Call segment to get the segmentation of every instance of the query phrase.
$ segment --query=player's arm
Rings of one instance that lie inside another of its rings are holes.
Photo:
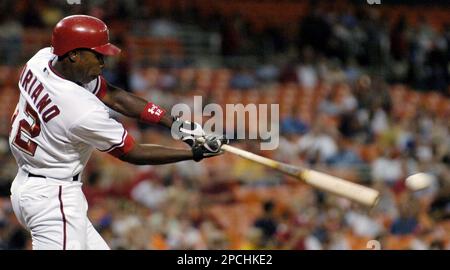
[[[90,145],[102,152],[108,153],[124,161],[138,165],[142,165],[146,164],[151,165],[171,163],[186,160],[192,160],[199,161],[204,158],[222,154],[221,149],[222,145],[228,143],[226,139],[213,136],[206,136],[203,143],[195,141],[190,149],[183,149],[151,144],[140,144],[136,143],[132,135],[127,132],[120,123],[111,118],[105,107],[92,104],[88,105],[93,105],[92,109],[87,111],[72,122],[67,131],[68,136],[72,140],[82,142]]]
[[[205,134],[200,124],[188,121],[183,121],[170,115],[167,110],[158,105],[144,99],[108,83],[106,80],[102,79],[103,88],[106,90],[99,96],[103,103],[114,110],[122,114],[150,124],[158,124],[171,129],[173,134],[177,134],[178,138],[182,140],[191,146],[193,145],[193,140],[197,137],[203,137]]]
[[[105,81],[106,87],[105,93],[100,97],[103,103],[112,109],[124,115],[140,120],[144,122],[158,124],[170,128],[174,122],[174,118],[167,112],[167,110],[158,105],[148,101],[140,97],[128,92]]]
[[[200,161],[200,160],[222,154],[221,146],[229,142],[226,139],[213,137],[214,136],[208,136],[204,143],[197,143],[189,150],[175,148],[152,144],[134,144],[129,151],[118,156],[116,155],[121,160],[138,165],[155,165],[171,163],[187,160],[191,160]]]

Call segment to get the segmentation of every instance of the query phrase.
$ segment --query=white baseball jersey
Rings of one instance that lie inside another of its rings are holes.
[[[20,97],[13,119],[9,141],[11,150],[20,168],[30,173],[57,179],[69,179],[82,171],[88,160],[94,148],[118,156],[130,150],[134,142],[122,125],[110,117],[108,110],[99,98],[106,90],[105,80],[101,76],[86,85],[82,86],[61,77],[52,67],[56,57],[49,48],[44,48],[29,60],[21,73],[19,81]]]

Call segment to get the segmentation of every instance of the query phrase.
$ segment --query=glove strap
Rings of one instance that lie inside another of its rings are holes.
[[[202,146],[200,145],[195,145],[193,148],[192,146],[193,160],[197,162],[201,161],[204,157],[204,151],[202,150]]]
[[[141,113],[140,116],[140,120],[146,123],[158,123],[165,114],[166,112],[164,109],[157,105],[151,102],[149,102]]]

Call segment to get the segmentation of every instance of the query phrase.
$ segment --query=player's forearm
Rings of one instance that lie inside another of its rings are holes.
[[[171,128],[173,121],[174,123],[174,118],[168,113],[166,113],[161,119],[158,123],[160,125],[164,126],[168,128]]]
[[[119,158],[122,160],[136,165],[155,165],[171,163],[176,162],[193,159],[193,154],[190,149],[186,150],[186,149],[173,148],[150,144],[136,144],[132,150],[126,154]]]
[[[142,98],[115,87],[110,86],[111,91],[109,91],[107,100],[104,100],[107,105],[114,110],[120,113],[129,117],[135,118],[139,118],[140,114],[147,104],[146,100]]]
[[[148,101],[140,97],[116,87],[111,85],[107,85],[109,89],[107,98],[104,99],[105,104],[114,110],[124,115],[140,120],[142,120],[142,114],[146,108],[149,103]],[[167,112],[158,120],[157,124],[170,128],[173,122],[173,117]]]

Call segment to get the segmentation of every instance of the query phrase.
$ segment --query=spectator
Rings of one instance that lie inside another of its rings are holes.
[[[344,140],[342,137],[337,140],[337,146],[338,150],[335,154],[326,160],[327,164],[334,167],[342,167],[350,169],[353,168],[358,168],[358,166],[364,165],[362,160],[354,149],[352,149],[352,145]]]
[[[275,205],[273,201],[267,201],[263,203],[263,214],[254,221],[254,226],[262,231],[262,242],[261,246],[265,247],[269,247],[274,244],[270,242],[277,231],[278,223],[274,213],[275,209]]]
[[[312,163],[323,163],[337,153],[337,147],[336,143],[334,139],[329,133],[330,133],[326,128],[324,123],[318,122],[313,126],[311,130],[299,139],[298,144],[298,149],[300,154],[304,155],[307,160]]]
[[[241,68],[236,71],[236,72],[232,77],[230,81],[230,86],[231,88],[244,90],[249,89],[256,87],[256,80],[253,73],[247,68]]]
[[[215,6],[211,10],[200,8],[195,4],[171,4],[167,11],[154,12],[145,1],[98,1],[94,6],[72,5],[69,13],[96,14],[111,22],[115,33],[125,33],[119,38],[134,48],[129,35],[146,37],[153,33],[153,38],[175,38],[182,44],[180,56],[173,57],[172,47],[162,48],[158,57],[150,58],[156,47],[138,47],[108,70],[104,75],[123,86],[130,83],[132,91],[170,106],[176,103],[192,104],[189,95],[199,88],[209,101],[219,103],[228,95],[231,81],[226,74],[234,74],[232,87],[259,92],[253,102],[292,104],[294,109],[282,112],[280,122],[280,145],[273,157],[271,152],[261,153],[291,164],[302,165],[306,162],[317,165],[326,172],[342,172],[341,168],[348,168],[352,177],[355,169],[359,168],[355,181],[373,180],[373,186],[383,194],[379,206],[366,214],[345,200],[317,194],[307,185],[278,180],[287,178],[257,165],[226,155],[226,159],[196,167],[189,163],[153,168],[155,175],[140,182],[135,180],[142,172],[131,166],[119,170],[113,161],[103,157],[92,160],[92,168],[84,174],[86,194],[93,203],[89,210],[93,225],[114,249],[236,249],[235,238],[246,239],[243,248],[324,249],[366,249],[367,237],[380,240],[382,247],[388,247],[399,235],[412,240],[406,244],[391,247],[417,249],[449,249],[450,241],[445,225],[450,218],[448,100],[450,76],[446,66],[450,58],[450,26],[445,24],[441,31],[426,21],[428,7],[408,7],[389,28],[383,11],[374,11],[370,6],[346,4],[344,8],[326,3],[313,3],[307,6],[305,15],[299,16],[297,27],[284,27],[282,33],[274,22],[289,20],[289,16],[266,20],[264,16],[257,16],[257,9],[236,16],[222,12]],[[68,4],[51,1],[39,1],[39,8],[29,6],[26,0],[0,2],[0,106],[7,109],[0,113],[0,146],[0,249],[30,249],[29,235],[22,235],[6,204],[11,181],[17,168],[3,139],[8,134],[11,111],[9,104],[17,98],[15,88],[6,88],[14,75],[18,76],[15,65],[20,64],[24,55],[40,42],[39,31],[46,31],[45,26],[68,12]],[[229,211],[218,208],[228,206],[250,209],[255,202],[270,202],[286,214],[281,221],[275,213],[257,228],[254,221],[265,218],[250,210],[239,218],[239,223],[228,217]],[[436,182],[428,189],[411,194],[404,187],[404,177],[418,171],[426,171],[436,176]],[[141,141],[158,142],[163,140],[147,127],[135,126],[131,132]],[[313,92],[297,91],[286,102],[278,99],[279,92],[287,84],[294,89],[301,86]],[[192,47],[180,33],[186,29],[197,34],[199,47]],[[416,25],[412,24],[411,17],[418,9],[423,16]],[[277,233],[263,237],[262,226]],[[246,69],[227,68],[222,63],[236,64]],[[116,189],[111,188],[121,178],[126,184]],[[26,45],[21,38],[25,32],[29,33]],[[244,95],[238,90],[236,104]],[[179,75],[190,69],[187,79]],[[425,95],[415,90],[434,94]],[[321,122],[325,113],[327,122]],[[190,27],[181,29],[187,22]],[[259,149],[247,149],[257,153]]]
[[[404,177],[404,172],[402,168],[402,165],[397,153],[392,149],[388,148],[383,150],[383,155],[374,160],[371,165],[371,173],[373,181],[381,181],[386,183],[392,186],[398,181]]]

